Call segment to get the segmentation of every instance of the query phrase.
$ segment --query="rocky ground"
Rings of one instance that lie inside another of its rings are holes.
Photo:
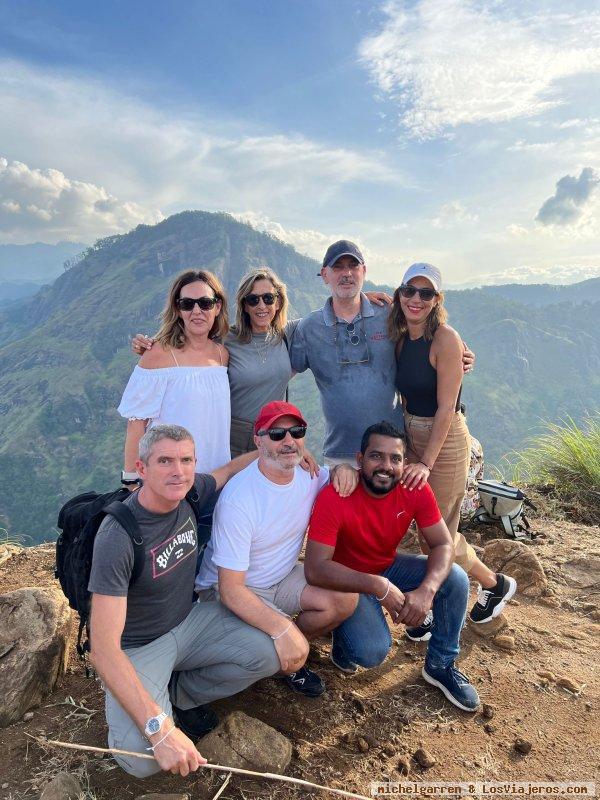
[[[442,781],[506,780],[593,781],[598,776],[600,760],[598,725],[598,657],[600,638],[600,529],[539,518],[533,524],[540,537],[521,548],[505,540],[494,541],[496,528],[470,535],[475,544],[485,546],[485,559],[492,567],[503,568],[519,580],[519,594],[498,620],[485,626],[468,626],[464,631],[460,666],[476,684],[484,705],[481,712],[471,716],[454,708],[419,676],[425,645],[408,642],[398,627],[392,651],[383,666],[348,677],[338,672],[328,660],[328,643],[323,640],[313,646],[309,663],[327,680],[328,692],[317,701],[292,696],[278,678],[265,680],[235,698],[215,704],[221,717],[236,709],[268,724],[291,740],[292,758],[286,774],[369,795],[371,781],[389,780]],[[186,778],[163,776],[144,782],[128,778],[109,757],[56,748],[39,742],[45,738],[105,747],[106,733],[99,683],[85,675],[70,643],[67,669],[48,696],[0,730],[0,799],[36,798],[57,772],[66,771],[75,775],[87,800],[125,800],[154,792],[207,800],[216,797],[224,776],[208,771]],[[25,550],[0,548],[0,591],[6,593],[24,587],[44,587],[43,597],[53,597],[53,547],[44,546]],[[304,790],[234,776],[220,796],[224,798],[291,798],[308,796]],[[4,603],[0,636],[0,678],[12,690],[25,669],[12,651],[6,627],[12,625]],[[29,613],[33,620],[45,601],[37,592]]]

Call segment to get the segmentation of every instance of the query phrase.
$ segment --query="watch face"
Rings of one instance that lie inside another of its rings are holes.
[[[152,735],[158,733],[161,727],[161,723],[157,717],[154,717],[147,721],[146,729],[149,735]]]

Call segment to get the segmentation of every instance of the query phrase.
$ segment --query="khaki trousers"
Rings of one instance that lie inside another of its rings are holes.
[[[448,433],[430,474],[428,481],[433,491],[442,516],[448,528],[453,541],[455,562],[468,573],[477,557],[475,551],[458,530],[461,504],[465,493],[470,457],[470,436],[463,413],[459,411],[454,414]],[[405,428],[408,442],[407,459],[411,464],[422,460],[433,426],[433,418],[416,416],[405,412]],[[427,554],[429,550],[419,531],[419,537],[422,551]]]

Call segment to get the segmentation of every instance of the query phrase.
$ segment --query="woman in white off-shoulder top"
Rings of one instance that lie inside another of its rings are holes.
[[[196,446],[197,472],[209,472],[230,461],[230,391],[227,372],[229,356],[225,347],[213,340],[224,337],[228,329],[227,304],[223,287],[217,277],[205,270],[189,270],[178,276],[171,286],[165,307],[161,315],[161,326],[152,349],[146,351],[133,371],[118,409],[120,414],[128,420],[125,448],[124,481],[131,475],[133,481],[137,476],[135,470],[139,441],[148,427],[162,423],[182,425],[192,433]]]

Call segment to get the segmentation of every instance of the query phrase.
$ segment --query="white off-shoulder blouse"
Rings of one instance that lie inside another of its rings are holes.
[[[196,472],[209,472],[230,461],[230,426],[231,422],[230,395],[227,366],[177,366],[154,369],[146,369],[136,365],[125,389],[118,411],[125,419],[150,419],[149,428],[158,424],[176,424],[187,428],[194,437],[197,461]]]

